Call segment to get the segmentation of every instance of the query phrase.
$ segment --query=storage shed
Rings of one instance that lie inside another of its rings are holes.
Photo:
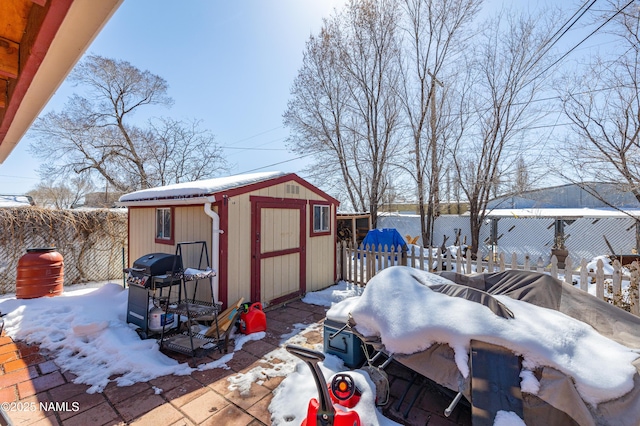
[[[324,288],[335,283],[336,212],[339,202],[316,187],[296,175],[279,172],[268,172],[231,176],[187,183],[176,184],[129,193],[120,198],[119,205],[128,207],[129,263],[148,253],[174,253],[176,245],[181,242],[200,240],[207,242],[211,268],[217,272],[212,289],[215,299],[227,305],[242,297],[247,301],[260,301],[265,305],[278,303],[308,292]],[[194,259],[183,259],[184,267],[194,263]]]

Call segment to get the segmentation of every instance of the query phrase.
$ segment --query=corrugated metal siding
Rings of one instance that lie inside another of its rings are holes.
[[[456,230],[461,229],[461,241],[466,236],[468,245],[471,242],[469,221],[468,217],[458,216],[441,216],[434,222],[434,229],[433,246],[441,246],[445,235],[448,237],[446,245],[452,245],[455,240]],[[398,230],[403,237],[409,236],[414,237],[419,236],[417,244],[422,246],[420,219],[419,215],[392,215],[388,216],[378,216],[378,228],[394,228]]]
[[[583,259],[590,260],[597,256],[611,253],[603,238],[603,234],[618,254],[630,254],[636,243],[636,233],[634,220],[629,218],[580,218],[570,223],[565,224],[566,246],[573,264],[577,265]],[[551,248],[554,242],[554,218],[513,218],[499,218],[498,223],[498,251],[508,255],[506,262],[510,262],[511,253],[516,253],[520,264],[524,263],[525,255],[529,255],[532,262],[537,262],[538,258],[542,258],[544,264],[548,264],[551,256]],[[441,244],[443,235],[448,235],[447,245],[453,244],[455,237],[455,229],[462,229],[461,237],[467,236],[467,243],[470,244],[469,218],[462,216],[440,216],[435,220],[434,231],[436,246]],[[416,215],[380,216],[378,220],[378,228],[396,228],[403,236],[408,234],[414,236],[420,234],[420,218]],[[488,219],[481,228],[480,237],[481,243],[485,243],[480,249],[483,256],[489,253],[488,243],[490,235],[490,223]]]
[[[574,222],[565,226],[565,233],[568,237],[565,244],[568,250],[572,261],[578,262],[583,258],[589,260],[597,255],[611,254],[603,236],[605,236],[616,252],[615,254],[630,254],[636,243],[635,238],[636,233],[634,220],[629,218],[602,218],[598,219],[586,218],[579,218]]]
[[[537,262],[538,258],[542,258],[546,264],[550,256],[550,251],[554,241],[554,219],[550,218],[517,218],[502,218],[498,219],[498,243],[497,245],[498,253],[505,253],[506,261],[511,262],[511,254],[516,252],[519,264],[524,264],[526,255],[529,255],[531,262]],[[482,230],[486,232],[486,237],[481,241],[485,242],[485,249],[488,254],[488,244],[490,233],[490,225],[488,224],[482,227]]]

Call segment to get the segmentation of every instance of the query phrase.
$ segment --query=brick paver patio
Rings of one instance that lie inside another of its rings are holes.
[[[271,425],[268,407],[273,396],[272,391],[283,381],[282,377],[270,378],[260,384],[254,382],[248,395],[229,390],[229,377],[261,365],[261,358],[278,347],[284,334],[291,333],[295,323],[312,324],[323,320],[327,309],[297,300],[267,311],[267,333],[263,339],[246,343],[227,364],[231,370],[219,369],[195,371],[189,376],[167,376],[125,387],[118,387],[112,382],[101,393],[87,394],[88,385],[73,384],[74,375],[63,372],[38,346],[15,342],[7,336],[0,336],[0,402],[9,403],[12,408],[8,415],[13,425],[122,425],[126,424],[158,426],[163,425]],[[404,424],[436,425],[469,424],[463,407],[459,418],[449,419],[439,414],[424,410],[434,403],[434,396],[424,392],[419,396],[405,419],[404,414],[411,398],[400,407],[396,407],[399,396],[404,392],[412,374],[400,366],[392,363],[387,370],[390,374],[392,397],[385,409],[385,414]],[[189,357],[167,352],[169,356],[193,366],[219,359],[223,354],[216,353],[194,360]],[[310,344],[322,342],[322,328],[304,334]],[[48,410],[40,410],[41,402]]]

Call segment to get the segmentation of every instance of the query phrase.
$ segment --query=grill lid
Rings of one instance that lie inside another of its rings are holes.
[[[182,271],[182,264],[181,257],[175,254],[159,253],[150,253],[138,258],[133,264],[131,269],[135,271],[143,274],[152,276],[161,275],[172,272],[175,264],[175,271]]]

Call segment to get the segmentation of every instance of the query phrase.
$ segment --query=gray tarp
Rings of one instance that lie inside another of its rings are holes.
[[[489,296],[478,298],[478,294],[503,295],[539,306],[556,310],[590,325],[602,335],[630,348],[640,349],[640,318],[569,285],[548,275],[532,272],[512,270],[503,272],[467,276],[451,272],[441,272],[440,275],[463,287],[475,288],[481,292],[466,292],[458,288],[430,286],[435,290],[452,296],[467,297],[476,302],[493,304],[500,303]],[[540,389],[537,395],[523,394],[524,410],[524,420],[527,425],[609,425],[640,426],[640,360],[635,360],[636,371],[633,390],[621,397],[592,407],[584,402],[577,391],[571,378],[550,367],[542,367],[535,373],[540,383]],[[449,346],[436,344],[424,351],[408,355],[394,355],[394,359],[413,370],[454,391],[462,391],[466,398],[470,400],[470,378],[464,379],[455,365],[453,351]],[[384,350],[380,342],[362,338],[379,349]]]

